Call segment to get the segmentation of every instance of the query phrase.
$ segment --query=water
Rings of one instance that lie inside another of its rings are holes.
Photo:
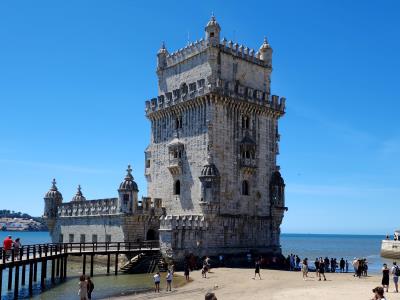
[[[363,257],[368,259],[370,273],[379,273],[383,262],[391,263],[391,261],[384,260],[380,256],[380,244],[384,236],[368,235],[347,235],[303,234],[282,234],[281,241],[283,254],[286,256],[291,253],[299,255],[302,258],[307,257],[312,261],[317,257],[334,257],[339,259],[342,257],[350,261],[355,257]],[[96,264],[94,272],[95,294],[95,298],[105,298],[112,295],[119,295],[148,289],[152,287],[152,280],[151,275],[147,274],[108,276],[95,274],[106,274],[105,266]],[[77,298],[77,293],[78,277],[81,271],[81,265],[78,261],[74,263],[69,261],[68,266],[68,279],[65,283],[56,285],[56,286],[40,294],[38,285],[36,288],[36,296],[32,299],[39,299],[43,300],[52,299],[73,299]],[[46,243],[51,241],[48,232],[0,232],[0,240],[3,240],[9,233],[15,238],[20,236],[22,244]],[[7,271],[3,271],[3,295],[2,299],[13,299],[12,295],[6,293],[7,275]],[[21,289],[21,296],[26,296],[27,290]],[[176,278],[176,283],[180,284],[183,282],[182,278]]]
[[[386,237],[378,235],[345,235],[323,234],[282,234],[281,237],[282,253],[286,256],[292,253],[299,255],[300,259],[306,257],[312,262],[318,257],[337,258],[338,263],[342,256],[344,259],[349,261],[349,270],[352,270],[351,262],[355,257],[360,258],[366,258],[368,262],[369,273],[380,273],[383,263],[388,263],[389,265],[393,262],[380,257],[380,251],[381,241]]]

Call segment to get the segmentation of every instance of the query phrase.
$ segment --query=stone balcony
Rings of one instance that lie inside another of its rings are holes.
[[[179,175],[181,173],[182,163],[182,158],[178,158],[180,157],[176,158],[170,158],[169,163],[169,164],[168,168],[172,175]]]
[[[255,171],[257,167],[257,162],[255,158],[240,158],[240,168],[245,172],[243,173],[253,174]]]

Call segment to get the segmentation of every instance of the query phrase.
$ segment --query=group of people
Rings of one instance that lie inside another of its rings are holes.
[[[322,274],[328,272],[335,273],[339,268],[339,272],[344,273],[349,271],[349,262],[343,258],[340,259],[338,264],[336,257],[330,259],[327,257],[324,258],[320,257],[315,259],[314,263],[315,271]],[[291,254],[287,257],[286,261],[289,271],[302,271],[303,277],[307,277],[309,269],[309,263],[307,258],[302,259],[297,255]],[[312,265],[311,268],[312,270]]]
[[[8,235],[3,241],[3,248],[4,252],[3,255],[5,255],[5,259],[8,260],[10,259],[12,255],[12,251],[14,251],[14,259],[18,260],[19,258],[19,253],[22,246],[21,241],[20,243],[20,238],[16,238],[14,242],[11,235]]]
[[[354,258],[353,262],[352,260],[352,265],[354,269],[354,275],[352,276],[356,277],[361,278],[361,276],[368,276],[368,262],[365,258],[359,259],[361,258]]]
[[[90,277],[89,276],[81,275],[79,281],[79,287],[78,294],[80,298],[80,300],[90,300],[94,289],[94,284]]]
[[[172,291],[172,285],[173,275],[173,271],[169,269],[167,270],[166,281],[166,290],[168,291]],[[157,272],[153,277],[154,282],[155,286],[154,292],[157,293],[161,292],[160,291],[160,288],[161,276],[159,272]]]
[[[390,275],[392,275],[392,277],[395,289],[395,292],[398,292],[398,284],[400,273],[400,268],[395,261],[394,263],[393,261],[393,266],[389,269],[387,263],[383,264],[382,273],[382,288],[387,290],[385,291],[388,292],[390,279]]]

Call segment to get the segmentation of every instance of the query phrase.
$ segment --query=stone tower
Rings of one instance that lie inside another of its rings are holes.
[[[127,174],[124,180],[120,185],[118,191],[119,196],[118,199],[118,212],[128,214],[134,213],[136,208],[138,207],[138,187],[132,175],[132,170],[130,165],[128,165]]]
[[[205,38],[190,44],[175,52],[169,53],[163,44],[157,55],[158,97],[146,102],[146,115],[151,123],[151,141],[145,152],[146,165],[145,172],[148,184],[148,197],[161,198],[166,211],[160,222],[160,246],[165,255],[178,260],[189,254],[202,255],[235,254],[252,252],[275,255],[280,253],[280,227],[285,209],[284,196],[284,183],[276,163],[279,147],[278,119],[284,114],[286,98],[270,95],[270,79],[272,68],[272,49],[265,38],[258,52],[224,39],[220,41],[220,26],[213,15],[205,28]]]
[[[62,203],[63,199],[62,195],[58,190],[55,179],[53,179],[51,189],[45,194],[44,199],[45,205],[43,218],[44,218],[51,234],[52,234],[53,231],[55,226],[57,215],[58,206]]]

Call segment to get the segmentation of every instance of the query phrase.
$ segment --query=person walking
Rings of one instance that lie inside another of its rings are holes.
[[[398,282],[400,274],[400,269],[396,262],[393,262],[393,268],[392,266],[391,271],[395,288],[395,292],[398,293]]]
[[[171,291],[173,275],[171,271],[169,270],[168,269],[166,277],[167,287],[167,291]]]
[[[260,280],[261,280],[260,271],[260,265],[261,265],[259,260],[258,259],[255,263],[255,275],[253,279],[256,279],[257,273],[258,275]]]
[[[15,259],[18,260],[20,256],[20,250],[22,246],[20,240],[20,238],[16,238],[13,244],[14,252]]]
[[[301,268],[303,276],[303,280],[307,280],[306,279],[308,276],[308,260],[306,257],[302,262],[302,266]]]
[[[80,277],[79,286],[78,294],[80,298],[80,300],[88,300],[88,286],[85,275],[81,275]]]
[[[5,251],[5,255],[7,261],[11,255],[12,248],[13,242],[12,237],[13,236],[9,235],[4,239],[3,244],[3,250]]]
[[[320,259],[316,258],[314,263],[315,267],[316,277],[319,277],[319,260]]]
[[[186,281],[189,281],[189,274],[190,272],[189,265],[186,263],[184,267],[184,273]]]
[[[340,271],[342,273],[343,273],[345,269],[345,262],[343,258],[342,257],[339,263]]]
[[[88,300],[91,300],[91,296],[94,289],[94,284],[90,277],[91,276],[86,276],[87,285],[88,293]]]
[[[359,260],[355,257],[353,261],[352,260],[352,265],[354,269],[354,275],[352,276],[356,277],[357,276],[357,272],[359,264]]]
[[[325,274],[325,268],[326,268],[324,260],[323,261],[322,256],[319,262],[319,281],[321,281],[321,275],[323,276],[324,280],[325,282],[326,280],[326,278],[324,272]]]
[[[345,262],[346,273],[348,273],[349,269],[349,263],[347,259]]]
[[[385,289],[386,287],[386,292],[388,292],[389,284],[389,276],[390,270],[388,268],[386,263],[383,264],[382,273],[382,279],[381,283],[383,288]]]
[[[153,277],[154,282],[155,286],[155,292],[158,292],[159,294],[160,290],[160,281],[161,279],[160,274],[158,271]]]

